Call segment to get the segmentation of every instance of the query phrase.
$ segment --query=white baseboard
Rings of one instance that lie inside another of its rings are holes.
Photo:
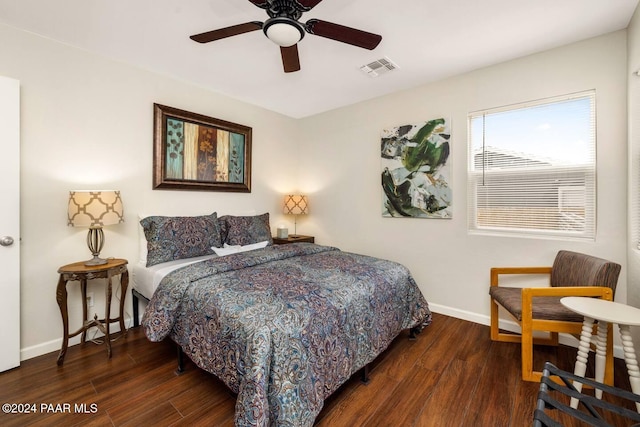
[[[429,307],[433,312],[487,326],[491,325],[489,316],[437,304],[429,303]],[[21,353],[20,360],[26,360],[52,352],[59,351],[62,345],[62,338],[21,349]],[[519,332],[519,326],[515,322],[505,319],[501,319],[500,323],[500,327],[505,330],[512,332]],[[560,334],[560,343],[577,348],[579,342],[572,335]],[[617,358],[624,358],[623,348],[619,345],[614,345],[614,356]],[[79,344],[81,339],[80,335],[69,339],[69,346]],[[127,317],[125,321],[126,327],[129,328],[133,326],[133,317]],[[120,332],[119,324],[114,323],[111,330],[114,332]],[[89,336],[93,337],[93,330],[97,331],[96,338],[103,335],[95,328],[90,331]]]
[[[488,326],[490,325],[490,317],[488,316],[442,305],[429,303],[429,307],[433,312],[468,321]],[[510,332],[520,333],[520,326],[514,321],[506,319],[500,319],[500,328]],[[576,348],[578,347],[579,341],[571,335],[567,334],[559,334],[559,343]],[[614,343],[614,357],[622,359],[624,358],[624,352],[622,346]],[[617,329],[614,325],[614,334]]]
[[[470,321],[476,323],[486,325],[488,326],[490,323],[489,317],[475,313],[446,306],[437,304],[429,303],[429,307],[433,312],[464,320]]]
[[[62,346],[62,337],[60,338],[33,346],[22,348],[20,351],[20,360],[22,361],[53,352],[59,352]],[[87,332],[87,339],[102,337],[103,335],[98,329],[94,327]],[[81,343],[81,335],[77,335],[77,336],[70,338],[68,345],[69,347]],[[120,331],[119,323],[113,323],[110,328],[110,332],[116,333]],[[125,326],[128,328],[132,327],[133,323],[133,319],[130,317],[125,318]]]

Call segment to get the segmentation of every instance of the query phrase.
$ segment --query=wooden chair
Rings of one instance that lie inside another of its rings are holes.
[[[559,250],[552,267],[499,267],[491,269],[490,289],[491,303],[491,340],[496,341],[521,343],[522,377],[524,381],[540,381],[543,372],[533,370],[533,344],[558,345],[558,333],[581,334],[583,317],[562,306],[560,299],[566,296],[579,296],[600,298],[611,301],[613,299],[621,267],[620,265],[603,259],[584,254]],[[548,275],[550,286],[546,287],[524,288],[499,286],[500,275],[527,275],[525,274]],[[521,334],[508,333],[499,330],[499,304],[520,324]],[[613,385],[613,375],[612,324],[607,324],[607,352],[605,370],[605,384]],[[533,338],[534,331],[544,331],[550,333],[548,338]]]

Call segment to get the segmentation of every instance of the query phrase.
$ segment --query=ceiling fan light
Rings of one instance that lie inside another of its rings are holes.
[[[289,47],[298,43],[304,36],[304,30],[298,22],[288,18],[281,17],[277,17],[269,20],[264,24],[263,29],[264,32],[267,37],[276,44],[282,47]]]

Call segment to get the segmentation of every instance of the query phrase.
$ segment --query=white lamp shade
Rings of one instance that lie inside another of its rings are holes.
[[[119,191],[109,190],[101,190],[99,191],[70,191],[69,195],[68,212],[68,225],[82,227],[98,228],[123,222],[123,205]]]
[[[306,195],[286,195],[284,199],[284,206],[283,213],[287,214],[298,215],[304,215],[309,213],[308,198]]]

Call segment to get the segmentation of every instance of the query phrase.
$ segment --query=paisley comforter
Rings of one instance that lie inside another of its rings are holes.
[[[428,305],[407,269],[400,264],[314,244],[298,243],[277,246],[215,258],[187,266],[170,274],[163,279],[147,307],[142,322],[147,338],[157,342],[168,336],[180,345],[194,363],[217,376],[238,396],[235,413],[237,426],[311,426],[322,408],[324,400],[359,369],[375,359],[404,328],[421,328],[432,321]]]

